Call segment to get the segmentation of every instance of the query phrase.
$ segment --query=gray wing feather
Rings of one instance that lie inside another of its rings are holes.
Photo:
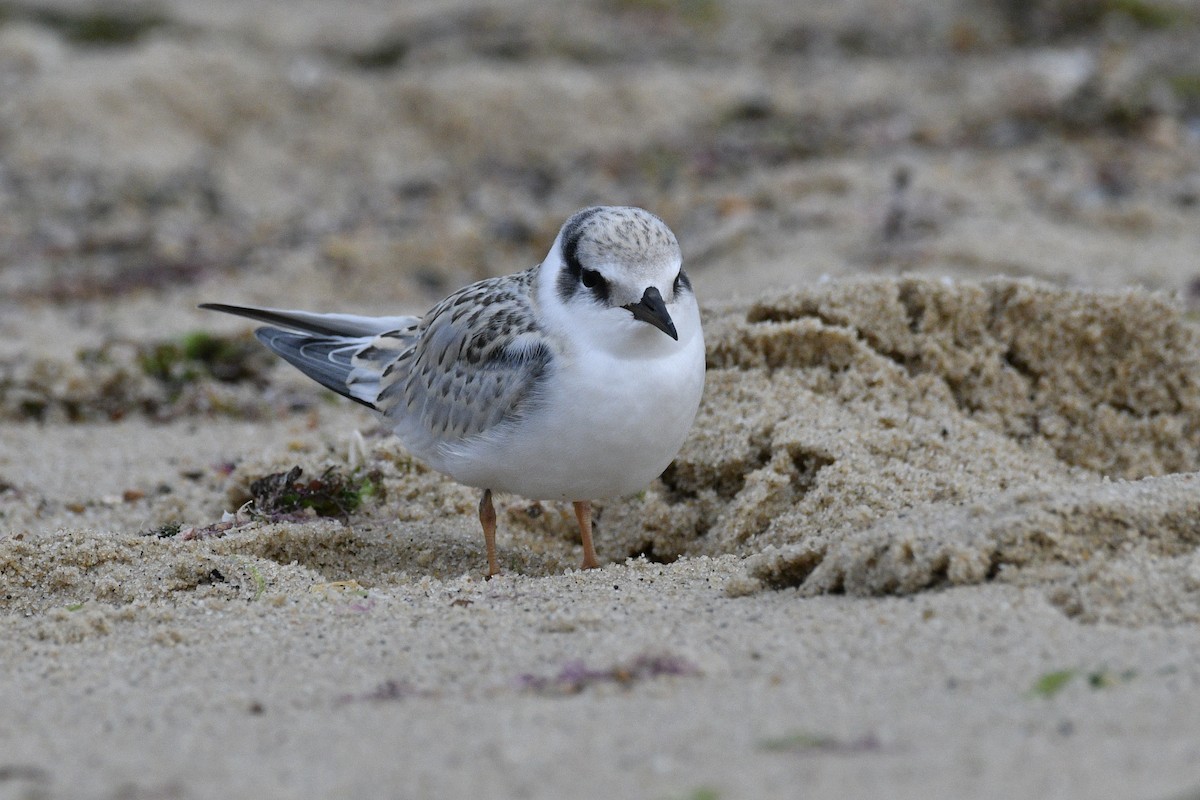
[[[353,362],[354,354],[366,344],[363,340],[345,337],[322,337],[285,331],[276,328],[265,327],[255,330],[255,336],[269,348],[311,378],[337,393],[368,406],[374,408],[373,397],[359,396],[353,390],[350,379],[355,367]]]
[[[486,280],[462,289],[434,307],[419,324],[417,344],[399,355],[383,376],[376,406],[408,434],[424,439],[425,448],[446,448],[473,437],[495,433],[499,427],[534,411],[540,402],[542,382],[552,366],[554,353],[534,317],[529,298],[532,271],[514,276]]]
[[[534,411],[540,402],[543,380],[553,364],[554,352],[534,316],[530,298],[535,274],[534,269],[517,275],[484,280],[459,290],[435,306],[423,317],[369,317],[204,303],[201,307],[238,315],[280,326],[259,328],[255,334],[269,348],[316,381],[338,393],[385,413],[408,446],[426,455],[476,436],[488,435]]]

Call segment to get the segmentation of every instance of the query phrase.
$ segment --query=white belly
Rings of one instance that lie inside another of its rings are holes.
[[[668,466],[682,445],[692,425],[703,390],[705,353],[698,327],[685,343],[661,342],[664,347],[651,358],[620,358],[608,353],[591,353],[563,359],[548,383],[547,398],[539,411],[502,439],[478,443],[445,463],[447,473],[464,484],[544,500],[591,500],[639,492]],[[662,336],[660,332],[647,327],[647,334]]]

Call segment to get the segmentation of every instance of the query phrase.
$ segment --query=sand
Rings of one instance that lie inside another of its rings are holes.
[[[15,6],[0,18],[0,611],[0,798],[415,797],[1067,797],[1197,798],[1200,785],[1200,325],[1194,313],[1200,232],[1200,118],[1186,77],[1198,73],[1195,7],[1168,3],[1089,20],[1046,2],[1024,17],[1007,4],[857,2],[797,10],[787,3],[601,3],[539,12],[536,3],[313,4],[162,3],[150,11],[64,0]],[[360,406],[337,400],[261,351],[243,321],[194,310],[204,300],[391,313],[418,312],[458,284],[534,264],[571,210],[595,201],[640,203],[662,214],[678,233],[704,311],[709,376],[695,428],[671,468],[637,496],[597,504],[599,569],[583,572],[570,508],[499,497],[501,577],[485,582],[475,493],[423,468]],[[256,481],[298,467],[319,489],[346,475],[357,489],[343,512],[255,511]]]

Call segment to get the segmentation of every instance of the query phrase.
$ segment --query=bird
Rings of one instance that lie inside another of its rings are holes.
[[[484,536],[488,579],[501,573],[497,555],[494,491],[519,495],[531,500],[572,502],[583,548],[583,570],[600,567],[592,537],[592,501],[635,494],[664,472],[679,452],[696,418],[705,380],[705,350],[699,308],[675,234],[659,217],[644,209],[625,206],[592,206],[575,212],[561,227],[546,257],[539,264],[518,273],[484,279],[453,292],[422,316],[366,316],[208,303],[198,306],[268,323],[254,332],[264,345],[318,383],[381,414],[403,445],[417,459],[462,484],[482,490],[478,513]]]

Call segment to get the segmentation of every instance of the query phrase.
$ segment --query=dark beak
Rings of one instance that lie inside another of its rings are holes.
[[[659,291],[656,287],[651,286],[645,290],[641,301],[623,307],[632,313],[635,319],[651,324],[668,335],[673,339],[678,340],[677,332],[675,327]]]

